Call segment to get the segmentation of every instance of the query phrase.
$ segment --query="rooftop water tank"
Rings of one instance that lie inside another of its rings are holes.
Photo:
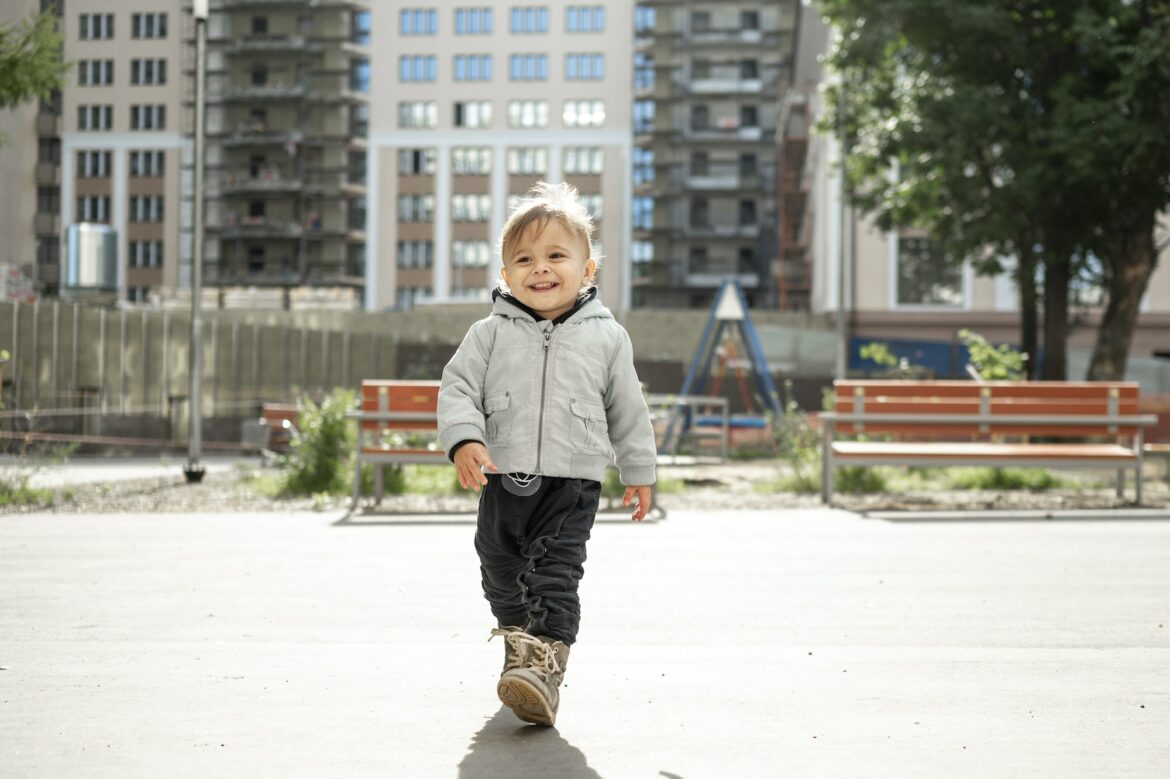
[[[105,299],[116,299],[118,290],[117,232],[108,225],[92,223],[74,223],[66,228],[66,260],[60,287],[62,296]]]

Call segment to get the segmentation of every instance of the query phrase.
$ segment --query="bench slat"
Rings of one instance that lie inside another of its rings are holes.
[[[1132,461],[1138,456],[1133,449],[1114,444],[1033,444],[894,442],[867,442],[839,441],[832,444],[833,457],[843,460],[855,457],[909,458],[930,457],[946,460],[953,458],[1050,460],[1109,460]]]

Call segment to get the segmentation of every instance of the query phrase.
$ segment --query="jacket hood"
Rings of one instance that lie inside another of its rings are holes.
[[[534,316],[521,303],[511,296],[496,289],[493,293],[493,301],[492,315],[513,319],[535,320]],[[578,305],[568,318],[563,321],[567,323],[579,323],[591,318],[614,319],[612,313],[597,299],[596,290],[592,290],[590,298]]]

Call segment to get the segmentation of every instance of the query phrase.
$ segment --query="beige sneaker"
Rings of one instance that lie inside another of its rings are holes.
[[[521,639],[508,640],[508,636],[515,635],[523,636],[536,641],[534,637],[528,635],[521,626],[504,626],[491,630],[491,637],[500,636],[505,637],[504,645],[505,655],[503,671],[521,667],[525,662],[528,652],[528,643]]]
[[[543,637],[537,638],[522,632],[499,629],[500,633],[493,630],[493,635],[504,635],[506,643],[515,646],[514,655],[520,659],[520,666],[506,667],[497,686],[498,698],[519,718],[527,722],[549,726],[554,725],[559,704],[559,687],[563,680],[570,648],[562,642]]]

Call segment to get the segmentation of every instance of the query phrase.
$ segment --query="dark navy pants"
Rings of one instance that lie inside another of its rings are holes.
[[[586,547],[599,505],[601,484],[591,480],[544,476],[537,493],[526,497],[515,496],[504,489],[501,475],[487,474],[488,483],[481,491],[475,545],[480,560],[483,590],[499,625],[526,627],[528,633],[572,644],[576,638],[580,621],[579,582],[583,575]]]

